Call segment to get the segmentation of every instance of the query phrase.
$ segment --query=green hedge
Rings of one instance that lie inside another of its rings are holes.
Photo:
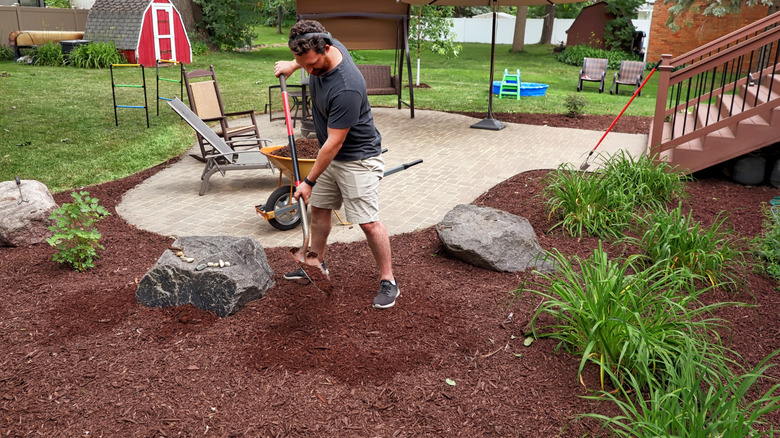
[[[610,51],[591,47],[586,45],[567,46],[569,47],[555,55],[556,60],[569,65],[582,66],[584,58],[608,58],[608,69],[617,70],[622,60],[638,61],[642,61],[641,57],[634,53],[614,50]]]

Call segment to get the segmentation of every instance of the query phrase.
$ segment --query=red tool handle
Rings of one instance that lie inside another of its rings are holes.
[[[595,151],[603,140],[613,127],[628,107],[644,86],[656,70],[661,64],[662,60],[660,60],[654,67],[642,83],[639,88],[637,88],[631,98],[628,102],[603,135],[591,152]]]
[[[293,163],[294,183],[296,187],[301,184],[302,180],[300,174],[294,136],[293,126],[291,118],[291,110],[290,110],[288,94],[286,83],[286,79],[284,74],[280,74],[279,77],[286,123],[289,144],[291,152],[291,156]]]

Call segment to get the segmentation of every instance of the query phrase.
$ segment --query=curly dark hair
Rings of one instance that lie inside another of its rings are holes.
[[[312,50],[319,54],[324,54],[326,44],[330,44],[321,36],[314,36],[296,39],[295,37],[308,33],[326,33],[327,31],[321,23],[313,20],[303,20],[298,22],[290,29],[288,46],[295,55],[302,55]]]

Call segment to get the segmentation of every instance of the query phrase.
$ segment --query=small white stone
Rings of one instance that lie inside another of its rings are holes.
[[[224,264],[225,267],[229,267],[231,265],[230,262],[225,261]]]
[[[194,262],[195,259],[191,257],[183,257],[182,260],[187,263],[191,263]]]
[[[212,262],[208,262],[207,265],[209,267],[213,267],[216,265]]]
[[[220,259],[219,262],[219,267],[224,267],[224,261]]]

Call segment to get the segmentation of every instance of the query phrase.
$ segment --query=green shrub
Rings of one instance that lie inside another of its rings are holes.
[[[107,210],[98,204],[98,199],[89,197],[86,191],[70,193],[75,203],[66,203],[54,211],[49,218],[57,220],[55,225],[48,228],[55,233],[46,241],[58,250],[53,256],[53,260],[62,263],[69,263],[75,269],[80,272],[94,266],[93,259],[98,257],[95,250],[104,248],[98,243],[102,236],[96,228],[91,228],[95,223],[109,214]]]
[[[556,54],[554,59],[569,65],[582,66],[584,58],[604,58],[608,59],[608,69],[617,70],[622,60],[640,61],[643,59],[634,53],[615,50],[610,50],[598,49],[585,45],[566,46],[566,49]]]
[[[752,240],[753,250],[763,262],[760,270],[769,275],[777,281],[780,281],[780,221],[774,212],[779,211],[773,206],[768,207],[765,204],[761,207],[765,217],[762,233]]]
[[[654,379],[647,385],[630,375],[625,385],[615,392],[601,391],[598,395],[584,397],[590,399],[612,401],[618,406],[622,414],[615,417],[609,417],[599,414],[583,414],[579,418],[587,417],[599,419],[614,437],[747,437],[774,436],[771,424],[761,418],[780,408],[779,385],[760,387],[762,381],[770,384],[777,380],[768,376],[767,370],[777,365],[769,363],[779,354],[780,350],[774,351],[751,370],[738,375],[722,364],[715,368],[709,368],[702,362],[702,352],[692,346],[683,350],[679,357],[664,357],[664,379]]]
[[[14,60],[15,54],[13,49],[12,49],[8,46],[0,45],[0,61],[5,61]]]
[[[669,202],[686,197],[684,182],[690,180],[690,177],[680,172],[676,172],[665,162],[657,160],[657,156],[642,154],[636,158],[623,149],[604,160],[602,165],[598,172],[605,175],[604,184],[621,188],[626,191],[626,196],[631,198],[630,202],[636,209],[643,208],[665,208]]]
[[[632,206],[625,201],[627,194],[612,187],[604,186],[601,181],[603,178],[602,174],[581,172],[568,163],[564,163],[546,177],[543,184],[544,188],[542,195],[547,198],[546,203],[550,218],[561,218],[552,228],[562,227],[565,232],[574,237],[586,235],[617,238],[630,223],[633,212]]]
[[[126,63],[126,58],[117,49],[113,41],[106,43],[91,43],[75,47],[69,54],[69,61],[72,66],[80,68],[106,68],[113,64]]]
[[[564,103],[563,104],[566,110],[565,114],[569,117],[574,118],[578,117],[584,114],[584,108],[588,102],[586,98],[580,95],[572,93],[568,93],[564,99]]]
[[[622,151],[610,156],[602,157],[603,164],[593,174],[577,170],[570,164],[564,163],[555,171],[549,173],[545,179],[542,196],[546,197],[546,205],[551,218],[560,219],[552,228],[560,226],[573,237],[579,237],[585,234],[605,238],[610,237],[617,238],[623,236],[623,230],[631,223],[635,212],[639,210],[663,208],[668,201],[684,195],[683,175],[671,171],[666,163],[657,163],[650,157],[644,155],[636,159],[626,152]]]
[[[209,49],[207,44],[205,42],[199,41],[194,41],[191,47],[193,56],[196,56],[205,55],[209,53]]]
[[[60,43],[54,43],[50,41],[43,45],[37,47],[34,56],[34,64],[41,66],[60,66],[64,65],[64,57],[62,53]]]
[[[531,317],[529,324],[534,336],[551,338],[559,341],[562,346],[580,357],[579,376],[589,362],[595,364],[600,368],[603,388],[607,379],[617,388],[630,375],[644,384],[661,375],[666,357],[677,357],[691,346],[702,352],[702,363],[714,367],[727,360],[722,347],[710,344],[711,336],[717,336],[716,330],[722,323],[709,315],[714,309],[738,304],[730,303],[700,304],[698,297],[708,289],[697,289],[690,283],[679,281],[678,270],[668,270],[661,264],[643,269],[636,256],[611,260],[600,244],[589,258],[584,260],[575,255],[571,259],[556,250],[550,256],[557,269],[551,273],[537,273],[530,287],[518,288],[514,295],[519,301],[524,293],[532,293],[543,299]]]
[[[669,272],[679,270],[683,278],[706,278],[712,286],[723,285],[731,288],[743,284],[747,264],[744,251],[745,245],[726,224],[727,216],[721,213],[710,227],[705,227],[694,220],[691,211],[686,216],[682,212],[682,205],[670,211],[659,209],[643,216],[639,214],[636,218],[638,237],[625,237],[622,241],[631,245],[635,245],[643,255],[641,259],[647,264],[665,263],[664,269]]]

